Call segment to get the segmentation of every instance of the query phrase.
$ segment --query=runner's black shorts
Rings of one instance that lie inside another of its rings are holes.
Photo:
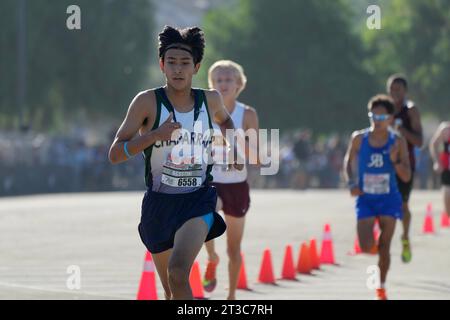
[[[170,194],[160,193],[149,190],[145,193],[142,203],[141,214],[141,219],[138,228],[139,234],[142,241],[150,253],[160,253],[173,247],[175,234],[178,229],[186,222],[191,219],[213,213],[214,219],[213,223],[206,238],[205,242],[220,236],[226,231],[226,225],[222,217],[216,212],[217,194],[216,188],[212,186],[204,186],[199,189],[190,193],[176,194]]]

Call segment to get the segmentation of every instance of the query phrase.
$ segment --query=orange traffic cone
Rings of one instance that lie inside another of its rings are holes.
[[[273,271],[271,255],[270,249],[266,249],[264,252],[263,259],[259,275],[259,283],[275,284],[275,280]]]
[[[141,278],[137,295],[137,300],[158,300],[155,278],[155,267],[150,252],[147,251],[146,254]]]
[[[320,269],[320,260],[317,251],[316,240],[317,239],[314,238],[310,239],[310,243],[309,247],[310,255],[311,267],[314,269]]]
[[[250,290],[248,287],[247,282],[247,280],[245,268],[244,256],[242,252],[241,255],[241,259],[242,261],[239,276],[238,282],[237,289]]]
[[[450,222],[449,215],[444,211],[443,210],[441,217],[441,227],[444,228],[450,228]]]
[[[333,247],[330,224],[326,224],[324,228],[324,233],[322,241],[321,251],[320,258],[320,263],[323,264],[335,264],[334,254]]]
[[[196,260],[193,265],[190,273],[189,280],[193,296],[196,299],[203,299],[205,298],[201,278],[201,273],[200,269],[199,264]]]
[[[285,250],[285,254],[284,259],[282,271],[282,279],[289,280],[296,280],[296,274],[294,264],[292,249],[292,245],[287,245]]]
[[[308,247],[308,246],[305,241],[301,246],[300,253],[297,265],[297,272],[299,273],[306,274],[310,274],[312,269],[310,259],[310,255]]]
[[[359,241],[358,235],[356,235],[354,243],[354,252],[352,253],[357,254],[361,254],[362,252],[362,250],[360,246]]]
[[[423,226],[423,233],[428,234],[433,234],[434,232],[434,227],[432,211],[432,205],[430,202],[427,206],[427,210]]]

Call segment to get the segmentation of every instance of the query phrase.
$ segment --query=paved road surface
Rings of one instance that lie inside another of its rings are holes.
[[[142,193],[126,193],[68,194],[7,198],[0,198],[0,299],[135,299],[138,284],[141,274],[145,249],[141,243],[137,231]],[[373,299],[373,292],[366,287],[367,267],[377,263],[376,257],[360,255],[356,256],[347,255],[352,250],[355,236],[355,221],[352,200],[345,191],[252,191],[252,206],[248,217],[243,247],[249,284],[253,291],[238,291],[238,299]],[[442,208],[440,192],[414,191],[412,198],[413,224],[412,230],[413,259],[411,264],[405,266],[400,260],[400,225],[398,223],[392,250],[392,263],[388,281],[389,299],[450,299],[450,229],[443,230],[439,227],[440,215]],[[296,260],[301,242],[315,236],[320,244],[324,224],[328,221],[331,225],[336,259],[340,266],[325,266],[311,276],[299,275],[299,282],[279,281],[277,286],[256,284],[264,248],[271,248],[275,275],[280,277],[284,250],[287,244],[294,245],[294,258]],[[227,285],[225,241],[223,236],[217,242],[217,248],[222,260],[218,269],[218,286],[210,299],[225,299]],[[433,203],[437,234],[433,236],[420,234],[427,202]],[[67,268],[73,265],[79,266],[81,273],[81,290],[69,290],[66,284],[69,277]],[[203,249],[198,258],[203,273],[207,257]],[[158,281],[158,295],[163,298],[162,289]]]

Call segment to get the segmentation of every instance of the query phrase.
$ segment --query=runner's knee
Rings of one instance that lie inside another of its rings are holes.
[[[177,263],[176,261],[174,262],[169,263],[168,272],[169,283],[172,285],[179,285],[184,283],[188,281],[189,275],[189,267],[188,267],[183,263]]]
[[[240,246],[228,246],[227,251],[227,253],[230,259],[234,261],[240,261],[241,257],[240,253],[241,251],[241,250]]]
[[[380,239],[378,246],[378,248],[380,255],[390,254],[389,253],[390,245],[391,244],[387,242]]]
[[[409,215],[409,203],[407,202],[403,202],[402,204],[402,208],[404,212],[404,214],[408,213]]]

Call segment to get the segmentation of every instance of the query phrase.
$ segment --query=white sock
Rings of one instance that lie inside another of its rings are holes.
[[[381,289],[385,289],[385,283],[380,283],[380,287]]]

